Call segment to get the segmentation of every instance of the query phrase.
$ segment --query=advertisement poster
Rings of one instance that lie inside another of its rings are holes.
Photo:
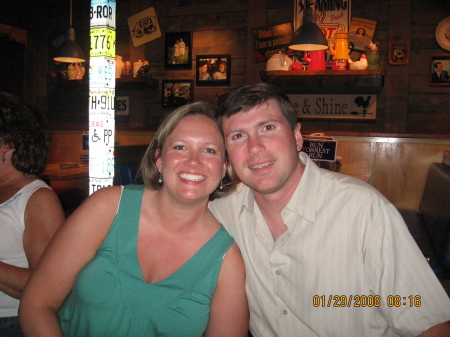
[[[349,43],[353,43],[353,49],[363,52],[368,44],[372,41],[374,34],[377,22],[371,20],[355,17],[353,17],[351,21],[350,26],[348,33],[348,39]]]
[[[328,40],[332,39],[335,33],[340,30],[349,31],[349,27],[351,15],[351,0],[338,0],[334,1],[315,1],[314,8],[316,19],[316,23],[321,29]],[[311,0],[299,0],[294,2],[295,11],[294,14],[294,32],[302,25],[304,10],[310,4]]]

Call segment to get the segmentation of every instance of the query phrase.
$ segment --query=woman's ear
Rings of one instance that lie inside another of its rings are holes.
[[[162,162],[161,155],[161,151],[160,149],[156,149],[155,154],[155,164],[159,172],[161,172]]]

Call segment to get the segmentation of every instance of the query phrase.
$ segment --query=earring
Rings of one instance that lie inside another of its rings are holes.
[[[219,190],[222,191],[224,190],[223,183],[222,179],[219,186]]]
[[[162,174],[163,173],[159,172],[158,183],[161,184],[163,183]]]
[[[6,160],[5,156],[5,152],[3,152],[1,160],[2,160],[2,164],[5,165],[5,160]]]

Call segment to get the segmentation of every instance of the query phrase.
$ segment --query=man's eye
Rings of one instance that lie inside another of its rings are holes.
[[[234,140],[238,139],[242,137],[242,134],[235,134],[233,135],[232,135],[231,139]]]
[[[275,126],[273,125],[266,125],[265,127],[264,125],[264,130],[271,130],[275,128]]]

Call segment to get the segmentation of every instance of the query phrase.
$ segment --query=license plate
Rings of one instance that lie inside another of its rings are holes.
[[[115,89],[89,89],[89,116],[100,116],[106,118],[114,118],[114,109]]]
[[[106,57],[115,58],[115,54],[116,34],[115,30],[107,28],[91,28],[90,31],[91,44],[90,55],[92,57],[104,56]]]

